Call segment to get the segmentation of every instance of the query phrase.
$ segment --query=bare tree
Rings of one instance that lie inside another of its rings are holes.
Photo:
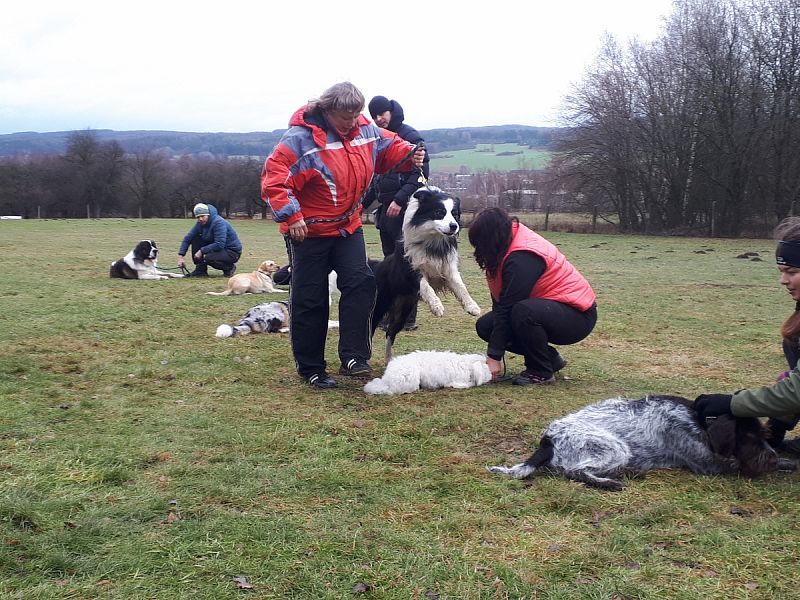
[[[142,150],[131,156],[128,161],[126,183],[134,198],[139,218],[147,217],[160,216],[164,213],[170,188],[165,156],[158,150]]]

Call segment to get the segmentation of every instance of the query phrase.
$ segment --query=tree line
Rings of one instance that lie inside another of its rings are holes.
[[[175,159],[162,151],[149,149],[126,152],[118,141],[100,141],[92,131],[70,133],[65,153],[59,155],[49,154],[19,155],[0,159],[0,214],[12,214],[30,218],[185,217],[197,201],[212,202],[224,215],[243,213],[252,216],[257,213],[266,216],[267,208],[259,198],[261,161],[251,157],[238,158],[185,155]]]
[[[609,36],[592,67],[567,100],[565,112],[569,127],[556,148],[558,153],[550,168],[551,176],[578,193],[584,202],[617,215],[621,231],[646,232],[676,231],[726,236],[769,229],[776,221],[797,211],[800,188],[800,0],[676,0],[659,37],[651,43],[632,41],[624,46]]]

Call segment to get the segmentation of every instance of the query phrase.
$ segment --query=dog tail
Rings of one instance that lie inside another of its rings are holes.
[[[364,385],[363,391],[368,394],[388,395],[392,393],[390,387],[380,378],[376,378]]]
[[[541,440],[539,447],[533,455],[524,462],[510,467],[502,466],[492,466],[486,468],[491,473],[508,475],[516,479],[524,479],[531,476],[537,471],[551,464],[554,454],[554,449],[552,441],[548,436],[544,436]]]
[[[225,291],[221,292],[206,292],[207,295],[222,296],[227,296],[231,294],[231,289],[226,289]]]

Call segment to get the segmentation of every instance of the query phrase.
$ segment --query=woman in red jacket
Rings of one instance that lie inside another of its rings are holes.
[[[554,373],[565,366],[566,362],[551,344],[565,345],[580,342],[592,332],[597,320],[596,297],[588,281],[574,268],[554,245],[508,215],[502,208],[490,208],[481,212],[469,228],[469,240],[475,249],[474,256],[480,268],[485,272],[493,303],[492,311],[479,318],[476,324],[477,334],[488,343],[487,365],[495,378],[501,373],[504,352],[509,351],[524,356],[525,369],[511,381],[516,385],[548,384],[554,382]]]
[[[336,387],[336,381],[327,374],[324,352],[329,314],[327,274],[335,269],[341,297],[339,304],[340,333],[338,350],[341,363],[340,374],[361,377],[369,375],[371,371],[368,361],[371,355],[370,318],[375,299],[375,280],[367,263],[361,218],[361,201],[375,173],[383,173],[397,166],[398,171],[408,171],[423,163],[424,149],[412,154],[414,147],[391,132],[379,128],[360,114],[366,104],[363,94],[350,82],[333,85],[319,97],[296,111],[291,118],[288,129],[266,161],[261,176],[261,194],[286,237],[292,271],[290,294],[290,336],[298,373],[312,386],[322,389]]]

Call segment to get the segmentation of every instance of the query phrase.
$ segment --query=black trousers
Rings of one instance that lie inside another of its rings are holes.
[[[556,301],[543,299],[527,299],[514,304],[511,313],[511,327],[514,333],[505,350],[524,356],[526,371],[539,376],[550,377],[553,373],[552,360],[558,355],[558,351],[549,344],[567,345],[576,343],[586,338],[592,332],[597,320],[597,308],[593,307],[583,313],[573,307]],[[477,319],[476,330],[480,338],[489,342],[494,326],[494,313],[490,312]]]
[[[784,356],[786,358],[789,369],[793,369],[797,366],[800,355],[800,348],[797,343],[791,342],[785,339],[784,339],[782,344]]]
[[[232,267],[240,258],[241,254],[228,249],[224,249],[206,254],[199,260],[194,257],[194,254],[206,244],[200,237],[193,239],[191,243],[191,253],[192,259],[198,270],[202,272],[207,271],[208,266],[224,271],[229,271]]]
[[[337,272],[337,285],[341,294],[339,302],[339,338],[338,353],[342,364],[353,358],[366,362],[371,356],[371,316],[376,296],[376,286],[373,274],[367,263],[365,243],[362,228],[350,235],[345,237],[330,237],[308,238],[299,243],[292,241],[287,244],[292,266],[289,306],[290,314],[290,335],[297,371],[304,378],[325,371],[327,366],[324,355],[329,315],[328,274],[332,269]]]
[[[395,249],[395,245],[398,240],[402,240],[403,236],[402,227],[405,211],[404,209],[398,216],[390,217],[384,213],[388,205],[381,205],[380,209],[381,213],[380,218],[379,234],[384,257],[393,253]]]

